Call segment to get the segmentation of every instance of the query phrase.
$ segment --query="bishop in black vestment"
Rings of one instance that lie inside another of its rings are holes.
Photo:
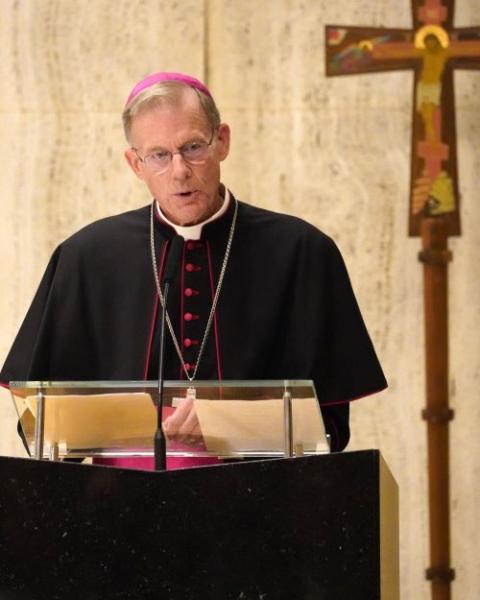
[[[166,337],[165,379],[277,379],[313,379],[327,431],[331,436],[333,450],[342,450],[349,440],[348,401],[383,390],[387,385],[357,305],[342,257],[332,240],[313,226],[297,218],[264,210],[237,200],[220,182],[220,163],[228,155],[230,130],[220,119],[209,90],[195,78],[175,73],[156,73],[137,84],[128,99],[123,119],[130,147],[125,154],[132,169],[145,182],[154,198],[150,206],[94,222],[69,238],[55,250],[34,299],[1,372],[0,381],[6,386],[12,380],[129,380],[156,379],[158,372],[158,286],[172,239],[177,234],[184,238],[178,274],[169,297],[168,308],[177,348],[169,332]]]

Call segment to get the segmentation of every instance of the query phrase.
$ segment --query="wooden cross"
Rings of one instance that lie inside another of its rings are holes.
[[[413,69],[415,76],[414,90],[409,225],[409,233],[413,236],[420,235],[420,222],[424,216],[443,215],[447,223],[448,235],[460,235],[460,229],[453,78],[454,68],[469,69],[480,69],[480,27],[453,28],[454,0],[412,0],[414,30],[336,26],[326,26],[326,74],[331,76],[396,70]]]
[[[407,69],[415,70],[414,89],[409,218],[409,235],[422,235],[422,250],[418,256],[424,267],[424,284],[426,379],[426,407],[421,415],[427,421],[430,540],[430,566],[426,572],[426,578],[432,582],[432,600],[450,600],[454,570],[450,568],[449,450],[449,421],[454,417],[449,405],[448,347],[448,262],[453,258],[448,249],[448,235],[460,235],[459,194],[458,190],[453,73],[455,68],[480,69],[480,27],[453,28],[454,0],[412,0],[414,30],[336,26],[326,26],[326,74],[330,76]]]

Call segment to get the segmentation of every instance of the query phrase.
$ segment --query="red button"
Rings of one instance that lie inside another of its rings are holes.
[[[193,271],[197,272],[202,270],[202,267],[191,263],[187,263],[185,266],[185,270],[188,272],[193,272]]]
[[[192,340],[188,338],[185,338],[183,343],[185,347],[189,348],[192,344]]]
[[[185,368],[185,369],[189,370],[193,370],[194,369],[196,365],[194,364],[186,363],[184,364]]]
[[[199,315],[193,314],[189,312],[185,313],[184,314],[184,320],[188,322],[192,321],[193,320],[197,320],[199,319]]]
[[[195,247],[195,243],[191,241],[190,240],[187,244],[187,250],[193,250]]]
[[[199,291],[191,288],[185,288],[184,293],[185,296],[189,297],[194,296],[199,294]]]

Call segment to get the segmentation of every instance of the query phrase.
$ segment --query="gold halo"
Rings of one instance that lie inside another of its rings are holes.
[[[449,44],[449,37],[447,32],[441,27],[437,25],[425,25],[418,30],[415,35],[415,40],[414,44],[417,49],[425,49],[425,39],[428,35],[432,35],[436,37],[440,43],[443,49],[448,48]]]
[[[362,50],[366,50],[371,52],[373,49],[373,44],[371,40],[362,40],[358,42],[358,48],[360,48]]]

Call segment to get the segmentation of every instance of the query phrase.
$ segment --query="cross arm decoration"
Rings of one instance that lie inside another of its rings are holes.
[[[448,235],[460,235],[459,201],[453,73],[455,69],[480,69],[480,27],[453,28],[454,0],[412,0],[414,29],[337,26],[333,25],[326,28],[326,75],[333,76],[409,69],[414,71],[414,88],[409,215],[409,235],[419,236],[421,219],[428,216],[441,216],[446,220]]]

